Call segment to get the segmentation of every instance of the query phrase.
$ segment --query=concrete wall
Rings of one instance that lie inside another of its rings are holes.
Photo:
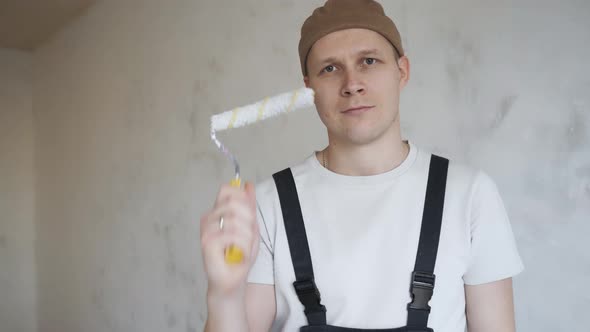
[[[39,331],[199,331],[206,315],[205,298],[206,284],[199,251],[198,216],[211,205],[219,184],[230,179],[232,170],[208,139],[209,115],[301,86],[296,49],[301,23],[321,1],[266,0],[262,1],[101,1],[35,53],[34,94],[35,104],[39,294]],[[590,4],[586,1],[383,1],[387,12],[398,22],[412,65],[412,80],[402,98],[402,133],[416,143],[488,171],[497,182],[504,197],[527,270],[515,280],[518,331],[584,330],[589,324],[590,293],[580,286],[590,278],[590,256],[586,240],[590,227],[587,221],[590,213],[590,67],[585,63],[590,56]],[[313,111],[297,113],[222,135],[224,142],[237,153],[246,179],[257,180],[310,154],[327,142],[322,126]]]
[[[34,159],[34,144],[32,90],[32,56],[27,53],[0,48],[0,331],[21,332],[36,331],[36,295],[35,236],[35,220]]]

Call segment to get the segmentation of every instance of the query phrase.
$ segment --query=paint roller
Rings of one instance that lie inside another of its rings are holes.
[[[234,175],[229,184],[234,187],[241,187],[240,167],[238,162],[234,155],[220,142],[216,135],[217,132],[234,128],[243,127],[282,114],[310,107],[314,105],[314,93],[312,89],[306,88],[301,88],[296,90],[265,98],[255,103],[211,116],[211,138],[219,150],[230,160],[234,167]],[[243,262],[243,253],[241,249],[234,245],[230,245],[225,251],[225,261],[229,264],[236,264]],[[220,229],[223,229],[223,218],[220,219]]]

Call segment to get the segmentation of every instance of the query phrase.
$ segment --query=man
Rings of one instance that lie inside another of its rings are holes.
[[[214,206],[201,220],[201,242],[209,284],[207,297],[208,309],[206,331],[350,331],[345,328],[366,330],[459,332],[515,331],[511,277],[520,272],[522,267],[502,201],[493,182],[486,174],[433,155],[400,137],[399,98],[410,77],[410,63],[404,52],[398,31],[379,4],[371,0],[329,0],[307,19],[302,28],[299,50],[305,85],[314,90],[316,108],[328,131],[329,146],[315,153],[301,164],[276,174],[254,188],[250,183],[242,190],[225,186],[221,188]],[[244,251],[244,262],[232,265],[224,262],[224,251],[232,243]],[[221,217],[224,221],[223,231],[218,230]]]

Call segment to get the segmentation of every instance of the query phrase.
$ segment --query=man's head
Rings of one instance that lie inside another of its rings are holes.
[[[328,0],[324,6],[316,9],[303,25],[299,49],[302,70],[306,86],[313,88],[316,94],[316,106],[322,120],[333,138],[360,145],[367,144],[396,129],[399,106],[399,94],[409,78],[409,63],[404,54],[399,33],[393,22],[385,15],[381,6],[372,0]],[[350,110],[361,106],[369,106],[360,110]]]
[[[371,30],[377,32],[387,39],[392,45],[396,51],[398,57],[402,57],[404,53],[402,45],[401,37],[393,21],[385,15],[383,8],[380,4],[372,0],[328,0],[323,6],[315,9],[311,16],[307,18],[302,27],[301,32],[301,37],[298,48],[303,76],[307,76],[307,71],[306,62],[310,50],[315,42],[330,33],[341,30],[355,28],[362,28]]]

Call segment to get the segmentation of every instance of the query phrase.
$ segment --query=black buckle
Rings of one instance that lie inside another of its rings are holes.
[[[304,280],[300,280],[293,283],[295,290],[300,301],[305,307],[305,314],[309,313],[321,311],[326,312],[325,306],[321,305],[321,295],[313,279],[308,279]]]
[[[435,281],[435,276],[434,274],[417,271],[412,272],[412,280],[410,290],[412,297],[412,301],[408,305],[408,309],[422,310],[430,312],[431,308],[428,303],[432,297]]]

